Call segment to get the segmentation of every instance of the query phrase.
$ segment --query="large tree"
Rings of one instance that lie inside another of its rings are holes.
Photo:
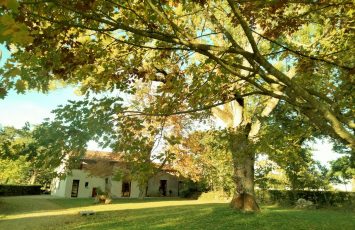
[[[341,0],[263,1],[232,0],[222,1],[115,1],[111,0],[69,1],[19,1],[19,8],[3,3],[1,17],[7,24],[18,23],[21,30],[13,31],[7,27],[1,29],[2,36],[24,30],[30,38],[18,41],[11,38],[7,40],[12,53],[5,66],[0,87],[4,90],[13,87],[20,91],[31,88],[47,91],[52,82],[61,81],[80,85],[82,93],[119,90],[129,94],[136,93],[136,81],[155,82],[152,86],[157,97],[156,101],[141,110],[128,109],[123,106],[111,107],[117,114],[155,116],[166,116],[203,111],[232,101],[242,107],[249,107],[242,99],[250,96],[261,116],[244,116],[241,125],[233,127],[231,147],[235,153],[249,151],[246,155],[253,156],[252,148],[240,148],[244,139],[247,147],[257,134],[261,123],[260,119],[269,115],[279,100],[289,103],[294,110],[306,116],[309,122],[322,132],[354,148],[352,88],[354,67],[354,56],[352,50],[355,40],[351,25],[353,16],[354,2]]]

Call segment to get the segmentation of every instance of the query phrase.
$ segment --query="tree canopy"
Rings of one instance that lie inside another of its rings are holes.
[[[159,95],[157,102],[142,111],[120,111],[131,114],[169,115],[190,111],[200,111],[243,97],[257,95],[261,104],[264,97],[273,97],[288,103],[307,117],[309,121],[324,133],[353,147],[354,143],[351,97],[354,67],[354,34],[351,27],[354,5],[352,1],[335,0],[325,1],[231,1],[98,1],[40,1],[5,1],[1,5],[3,25],[1,33],[12,53],[5,66],[1,83],[3,90],[14,87],[19,91],[32,88],[46,91],[52,81],[62,81],[81,85],[82,93],[116,90],[134,94],[136,80],[148,82],[155,81],[162,83],[156,88]],[[18,41],[5,36],[23,30],[23,41]],[[5,27],[11,22],[22,28]]]
[[[255,154],[262,137],[260,133],[261,127],[279,104],[288,106],[290,112],[277,112],[275,120],[302,119],[301,126],[293,137],[297,138],[300,132],[313,132],[308,125],[325,135],[337,140],[351,149],[355,147],[352,94],[354,67],[354,40],[353,26],[354,2],[350,0],[253,1],[243,0],[166,0],[122,1],[109,0],[71,1],[44,0],[22,1],[6,0],[1,2],[1,17],[0,38],[12,52],[1,71],[0,92],[3,97],[11,87],[22,93],[29,88],[45,91],[58,82],[77,85],[86,97],[83,101],[75,102],[57,111],[62,124],[70,131],[68,137],[72,147],[80,146],[92,136],[109,132],[122,141],[134,138],[137,142],[125,151],[146,153],[141,158],[151,156],[151,150],[157,131],[157,124],[182,114],[194,114],[189,118],[197,118],[216,113],[226,124],[228,132],[228,146],[233,158],[235,183],[239,197],[235,197],[237,208],[255,210],[259,208],[253,199]],[[110,96],[95,98],[92,93],[111,92]],[[175,142],[175,137],[168,137],[168,141]],[[142,98],[142,85],[146,89]],[[139,100],[130,100],[133,95]]]

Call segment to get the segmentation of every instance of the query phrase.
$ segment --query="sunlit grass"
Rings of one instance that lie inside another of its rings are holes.
[[[149,208],[165,207],[174,206],[178,206],[195,204],[206,203],[204,202],[195,201],[187,200],[178,200],[174,201],[158,200],[145,201],[137,200],[115,200],[113,204],[107,205],[101,205],[93,204],[93,199],[57,199],[49,200],[43,199],[39,204],[37,200],[29,207],[33,207],[31,211],[26,204],[31,203],[31,199],[21,199],[25,209],[29,213],[24,213],[20,211],[17,212],[12,208],[11,212],[14,214],[7,215],[3,217],[4,220],[24,218],[37,217],[55,216],[62,215],[71,215],[76,214],[80,211],[87,210],[92,210],[96,212],[114,211],[136,209],[134,210]],[[42,206],[43,204],[44,208],[36,210],[36,206]],[[11,202],[17,204],[18,200]]]
[[[58,199],[22,197],[0,198],[0,229],[99,229],[214,229],[328,229],[355,229],[355,217],[353,212],[329,210],[299,210],[291,208],[282,208],[275,206],[263,206],[262,213],[252,214],[245,214],[237,212],[229,208],[227,203],[221,203],[191,200],[169,199],[147,199],[143,200],[133,199],[122,199],[114,200],[113,204],[107,205],[94,205],[92,199]],[[92,210],[97,213],[92,216],[81,216],[77,213],[83,210]]]

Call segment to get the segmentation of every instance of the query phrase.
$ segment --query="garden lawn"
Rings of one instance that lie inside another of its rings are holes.
[[[234,211],[228,207],[227,203],[212,202],[176,199],[156,199],[152,198],[143,200],[131,199],[120,199],[114,200],[113,204],[105,205],[93,205],[93,199],[75,199],[53,198],[49,196],[27,196],[23,197],[0,197],[0,228],[5,230],[30,229],[211,229],[215,230],[220,229],[280,229],[335,229],[350,230],[355,229],[355,213],[348,211],[323,209],[313,210],[299,210],[291,208],[282,208],[274,206],[262,206],[262,212],[255,214],[245,214]],[[77,213],[83,210],[95,210],[96,214],[92,216],[81,216]]]

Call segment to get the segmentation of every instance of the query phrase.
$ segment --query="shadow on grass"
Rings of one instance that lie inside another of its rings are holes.
[[[94,205],[94,198],[65,198],[42,196],[43,197],[35,196],[21,196],[19,197],[0,197],[0,214],[4,216],[5,215],[16,215],[34,213],[39,213],[51,211],[57,211],[65,209],[74,208],[88,208]],[[113,200],[113,204],[132,204],[157,202],[176,201],[180,201],[185,199],[177,198],[165,197],[167,198],[147,198],[143,199],[125,198],[119,198]]]
[[[23,217],[40,216],[48,216],[52,214],[56,215],[80,210],[91,209],[98,211],[116,210],[131,209],[138,209],[152,207],[162,207],[174,205],[182,205],[194,203],[198,201],[184,199],[170,198],[152,198],[141,200],[143,199],[114,199],[111,205],[99,204],[94,204],[94,199],[88,198],[82,198],[70,199],[66,198],[50,199],[49,200],[43,199],[39,201],[26,198],[21,198],[18,200],[6,200],[6,202],[0,199],[0,213],[5,214],[2,218],[5,219],[18,219]]]
[[[0,197],[0,213],[6,215],[16,215],[32,213],[36,213],[52,211],[61,210],[67,208],[77,207],[84,206],[88,206],[93,204],[93,200],[89,199],[77,199],[79,200],[70,199],[43,197],[42,198],[26,196],[27,197]]]
[[[341,229],[355,229],[355,221],[353,213],[347,213],[347,214],[324,210],[303,210],[285,209],[274,207],[265,207],[261,213],[253,214],[244,214],[230,209],[227,204],[215,203],[199,204],[162,207],[151,207],[136,209],[115,210],[107,211],[99,211],[93,216],[82,217],[77,214],[66,214],[54,216],[20,218],[12,220],[6,220],[0,221],[0,229],[214,229],[288,229]],[[24,228],[12,228],[18,226],[24,226]]]

